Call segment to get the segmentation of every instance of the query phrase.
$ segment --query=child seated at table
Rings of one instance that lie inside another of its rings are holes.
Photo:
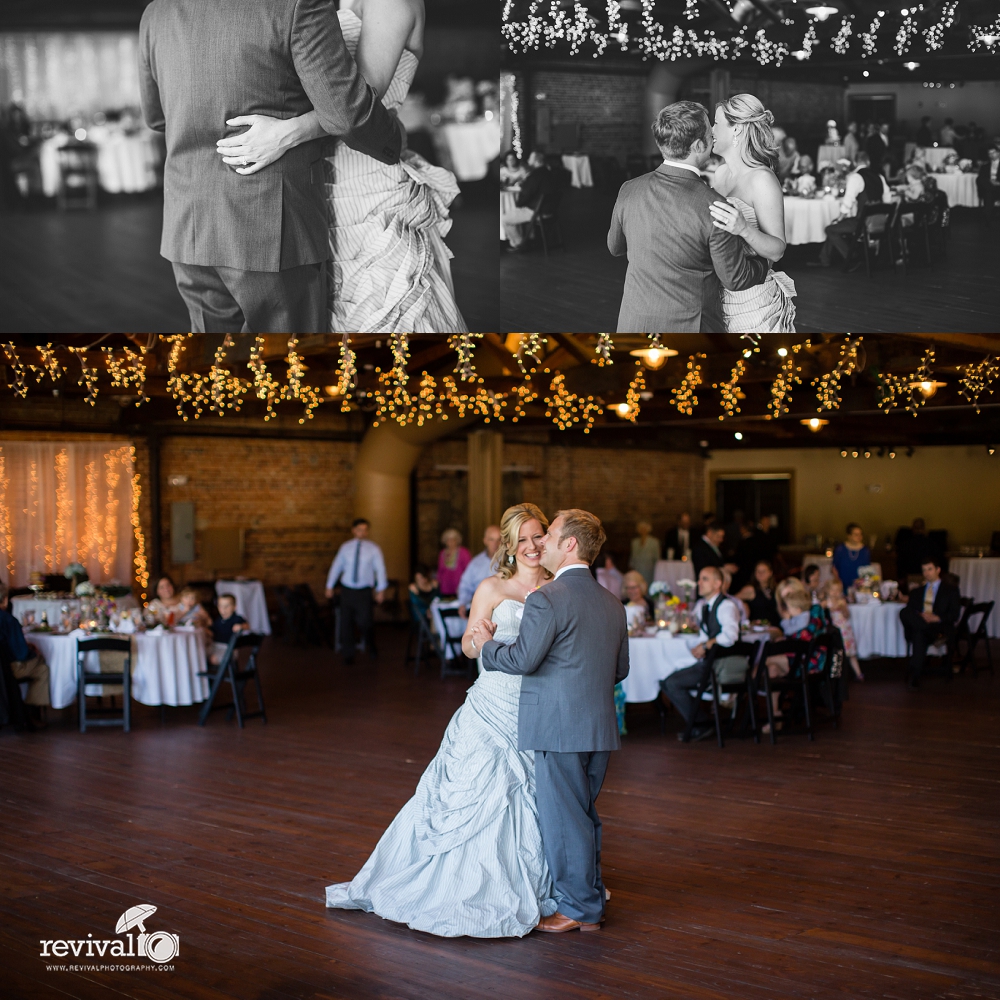
[[[195,626],[204,629],[211,629],[211,618],[199,602],[197,591],[191,587],[185,587],[181,592],[179,605],[176,612],[177,616],[176,624],[181,625]]]
[[[848,658],[856,678],[863,681],[864,676],[861,670],[857,653],[857,645],[850,618],[848,606],[841,581],[832,578],[823,587],[821,593],[821,600],[822,604],[830,614],[833,625],[840,631],[843,641],[845,654]]]
[[[213,640],[209,658],[213,664],[220,664],[233,634],[243,631],[247,626],[246,619],[236,613],[236,598],[230,594],[224,594],[219,596],[217,603],[220,617],[210,626]]]
[[[422,618],[427,617],[431,602],[436,598],[440,597],[440,591],[431,571],[426,565],[420,564],[415,569],[413,582],[409,584],[410,602],[415,613]]]

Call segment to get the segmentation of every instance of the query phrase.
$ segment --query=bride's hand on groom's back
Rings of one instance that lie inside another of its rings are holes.
[[[227,120],[226,124],[231,127],[250,126],[246,131],[220,139],[217,143],[217,151],[226,164],[234,168],[238,174],[249,175],[258,172],[281,158],[288,149],[295,145],[295,119],[285,120],[255,114],[241,116]]]

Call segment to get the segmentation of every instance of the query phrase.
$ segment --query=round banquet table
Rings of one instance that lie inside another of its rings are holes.
[[[786,242],[791,245],[826,242],[825,228],[838,218],[840,208],[840,200],[830,195],[819,198],[806,198],[785,195],[783,199],[784,205]]]
[[[807,565],[815,565],[819,567],[820,571],[820,585],[822,585],[832,578],[833,573],[832,566],[832,558],[825,555],[815,554],[808,554],[803,556],[802,561],[803,570]],[[877,574],[881,579],[881,564],[877,562],[870,563],[875,569]]]
[[[11,598],[11,614],[23,624],[23,616],[26,611],[35,611],[35,621],[39,623],[43,610],[51,627],[57,627],[60,622],[62,605],[67,605],[71,611],[79,611],[81,598],[42,598],[26,595]],[[117,608],[122,610],[138,607],[137,601],[133,595],[129,594],[113,600]]]
[[[905,603],[873,601],[863,605],[848,605],[852,626],[856,639],[859,659],[878,657],[903,658],[907,656],[907,646],[903,628],[900,618],[900,611],[905,607]]]
[[[571,184],[574,188],[593,187],[593,181],[590,161],[587,155],[562,155],[562,164],[571,174]]]
[[[96,146],[98,181],[101,188],[111,193],[133,193],[154,189],[158,183],[157,171],[163,159],[162,140],[156,132],[145,130],[130,135],[110,126],[95,126],[88,131],[88,140]],[[60,176],[58,149],[69,141],[69,135],[59,134],[44,141],[39,148],[39,156],[43,191],[46,196],[54,197],[59,189]]]
[[[958,576],[961,596],[972,597],[976,602],[995,601],[994,608],[987,623],[987,632],[990,637],[1000,638],[1000,558],[970,558],[954,557],[949,560],[949,572]],[[974,621],[978,623],[978,616]]]
[[[516,208],[516,197],[519,189],[512,189],[508,190],[501,190],[500,195],[500,241],[507,241],[508,237],[505,228],[503,220],[505,215]]]
[[[430,611],[435,630],[442,644],[447,659],[457,658],[461,651],[461,641],[467,626],[467,619],[452,616],[447,619],[448,625],[446,630],[445,619],[441,614],[441,610],[456,609],[460,606],[458,600],[450,600],[444,601],[436,599],[431,602]]]
[[[666,582],[670,588],[671,593],[683,598],[685,594],[684,588],[680,587],[680,581],[685,579],[695,581],[695,573],[693,563],[687,560],[657,560],[654,571],[654,581]]]
[[[481,120],[465,123],[456,122],[444,124],[441,128],[446,151],[450,156],[452,170],[460,181],[471,181],[480,180],[487,175],[489,164],[500,155],[502,131],[499,121]]]
[[[207,697],[209,688],[207,679],[196,675],[207,668],[204,642],[198,630],[178,627],[171,631],[138,633],[132,636],[132,698],[145,705],[183,706],[202,701]],[[81,629],[67,634],[27,632],[25,638],[37,647],[49,666],[51,704],[54,709],[66,708],[76,700],[77,690],[76,656],[77,639],[85,635]],[[100,675],[97,654],[90,653],[85,660],[85,670]],[[102,689],[101,684],[87,685],[87,694],[99,695]]]
[[[936,173],[932,175],[939,189],[947,195],[950,207],[962,206],[967,207],[978,207],[980,203],[976,183],[977,175],[973,173],[954,172],[956,173]]]
[[[944,161],[947,157],[955,152],[954,148],[946,147],[921,147],[923,155],[923,162],[931,169],[936,169],[943,165]]]
[[[271,635],[271,629],[262,582],[258,580],[217,580],[215,587],[217,595],[232,594],[236,599],[236,612],[245,618],[252,632],[264,635]]]

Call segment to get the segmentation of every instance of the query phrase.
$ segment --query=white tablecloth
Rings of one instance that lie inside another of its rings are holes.
[[[101,188],[111,193],[139,192],[157,187],[157,169],[162,160],[161,139],[153,131],[144,131],[130,135],[103,126],[90,129],[87,137],[97,148],[97,161],[98,181]],[[70,140],[66,135],[57,135],[42,142],[39,152],[43,191],[46,196],[53,197],[58,193],[60,179],[58,149]]]
[[[832,196],[811,199],[785,195],[784,200],[786,242],[791,245],[798,245],[810,243],[822,243],[826,239],[825,228],[838,217],[840,209],[840,200]]]
[[[923,161],[930,169],[935,169],[941,166],[946,158],[955,152],[954,148],[947,147],[921,147],[923,152]],[[907,144],[906,150],[906,156],[909,160],[910,144]]]
[[[571,183],[574,188],[593,187],[593,181],[589,157],[585,155],[562,155],[562,164],[572,174]]]
[[[980,203],[976,183],[977,175],[970,173],[948,173],[940,174],[936,173],[932,175],[937,184],[938,188],[948,196],[949,206],[978,207]]]
[[[893,602],[872,602],[864,605],[849,605],[850,619],[857,643],[858,655],[860,659],[879,657],[907,657],[907,647],[903,628],[899,615],[905,604]]]
[[[819,146],[816,161],[816,169],[819,170],[822,163],[835,164],[838,159],[847,158],[846,146],[840,145],[824,145]]]
[[[79,610],[80,604],[80,598],[50,599],[42,599],[27,595],[11,598],[11,614],[23,623],[23,616],[26,611],[34,611],[36,623],[41,621],[42,611],[46,613],[48,623],[54,627],[59,627],[61,616],[61,609],[64,605],[68,605],[71,611]],[[116,607],[123,609],[134,608],[138,606],[134,596],[130,594],[114,600]]]
[[[204,700],[208,694],[208,681],[195,675],[206,670],[205,646],[197,630],[178,628],[172,632],[156,633],[139,633],[133,636],[132,695],[134,700],[147,705],[190,705]],[[76,631],[64,636],[47,633],[26,633],[26,639],[36,645],[48,664],[50,672],[50,696],[53,709],[65,708],[76,700],[76,644],[83,631]],[[97,654],[89,654],[84,669],[95,671],[99,670]],[[100,685],[88,686],[87,693],[100,694]]]
[[[832,557],[818,554],[806,554],[802,560],[802,569],[810,565],[817,565],[820,570],[820,585],[826,583],[832,576]],[[881,579],[881,564],[874,561],[871,565],[875,568],[878,575]]]
[[[502,138],[502,129],[499,121],[488,121],[484,119],[467,123],[448,123],[441,127],[446,151],[450,157],[450,167],[460,181],[475,181],[485,177],[490,163],[499,156]]]
[[[503,221],[504,216],[516,208],[516,198],[517,192],[512,190],[502,190],[500,194],[500,240],[505,242],[508,238]]]
[[[264,635],[271,635],[271,629],[262,582],[257,580],[246,581],[218,580],[215,585],[217,595],[232,594],[236,599],[236,612],[246,619],[252,632]]]
[[[467,624],[467,619],[452,617],[448,619],[448,629],[446,633],[445,620],[440,611],[447,609],[456,609],[460,606],[458,600],[450,600],[446,601],[434,600],[431,604],[431,615],[435,630],[444,645],[444,637],[454,640],[449,647],[445,647],[446,658],[450,659],[456,657],[461,651],[461,639],[464,634]],[[455,656],[446,655],[450,653]]]
[[[694,580],[695,576],[694,564],[690,561],[678,560],[657,560],[654,571],[654,581],[662,581],[668,584],[672,592],[683,600],[689,593],[693,598],[694,594],[693,588],[686,590],[679,585],[679,581],[683,579]]]
[[[950,558],[949,563],[949,572],[956,574],[959,578],[960,592],[962,596],[971,597],[977,602],[993,600],[995,605],[987,625],[988,634],[995,638],[1000,638],[1000,558]]]

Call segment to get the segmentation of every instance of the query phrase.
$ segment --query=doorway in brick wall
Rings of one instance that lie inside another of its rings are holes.
[[[756,524],[763,518],[769,518],[771,525],[770,530],[778,544],[787,544],[792,541],[792,527],[790,522],[791,502],[791,472],[744,474],[720,474],[715,477],[715,510],[717,519],[725,526],[736,520],[737,513],[741,513],[744,521]]]

